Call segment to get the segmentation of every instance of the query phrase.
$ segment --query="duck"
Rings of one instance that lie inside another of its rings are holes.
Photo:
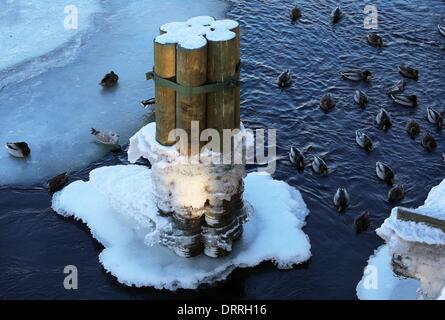
[[[358,89],[358,90],[355,91],[354,100],[357,104],[359,104],[362,108],[366,108],[368,105],[368,96],[362,91]]]
[[[359,146],[363,148],[369,152],[372,151],[373,147],[373,145],[372,141],[370,137],[360,130],[356,130],[356,141]]]
[[[297,6],[295,6],[291,9],[290,14],[290,15],[292,22],[296,22],[302,16],[301,9]]]
[[[9,154],[17,158],[26,158],[30,155],[31,151],[27,143],[25,142],[6,142],[5,146]]]
[[[382,162],[378,161],[377,163],[376,161],[376,171],[377,177],[381,180],[385,181],[387,184],[392,185],[394,184],[395,176],[393,170],[386,164]]]
[[[382,47],[383,45],[383,40],[381,36],[379,34],[375,33],[372,33],[368,35],[367,40],[369,44],[375,47]]]
[[[286,70],[280,74],[277,80],[277,82],[278,86],[282,88],[289,87],[291,84],[292,80],[292,76],[289,70]]]
[[[390,96],[394,94],[400,94],[404,92],[407,82],[403,79],[402,79],[398,81],[392,86],[387,90],[387,94]]]
[[[440,33],[441,34],[444,36],[445,36],[445,25],[442,25],[438,24],[438,30]]]
[[[313,160],[311,165],[314,172],[326,176],[328,175],[328,169],[327,165],[324,160],[323,160],[319,157],[315,155],[314,154]]]
[[[338,189],[335,194],[334,197],[333,201],[336,208],[337,208],[338,212],[343,212],[349,206],[350,198],[348,193],[346,189],[344,188],[338,188]]]
[[[442,115],[436,110],[431,107],[428,107],[427,110],[427,118],[429,122],[436,125],[438,129],[442,129],[443,123]]]
[[[340,7],[337,6],[332,12],[331,15],[332,22],[335,23],[339,22],[343,15],[342,11],[341,11]]]
[[[364,210],[360,215],[355,218],[354,223],[355,228],[357,233],[361,233],[365,231],[369,228],[370,224],[370,214],[368,210]]]
[[[404,65],[400,65],[399,68],[399,73],[405,77],[408,78],[416,80],[418,80],[419,76],[419,72],[417,69]]]
[[[100,83],[101,86],[105,88],[109,88],[113,87],[118,83],[119,77],[114,71],[110,71],[110,72],[106,74],[103,78]]]
[[[340,73],[342,77],[343,78],[354,81],[362,81],[362,80],[366,81],[370,81],[372,77],[372,75],[371,71],[367,70],[353,69],[347,69],[349,70],[344,70]]]
[[[305,158],[303,152],[299,149],[293,146],[292,146],[289,153],[289,159],[292,164],[296,165],[298,171],[300,172],[304,171],[305,163]]]
[[[405,190],[403,185],[396,185],[390,189],[387,197],[389,202],[392,203],[402,201],[405,196]]]
[[[66,184],[68,181],[69,177],[67,172],[64,172],[52,178],[48,181],[48,190],[51,195],[52,195],[56,192],[61,190]]]
[[[398,94],[394,94],[390,96],[396,104],[397,102],[397,104],[409,107],[416,107],[418,104],[418,99],[416,95],[410,95]]]
[[[146,109],[150,107],[149,106],[154,104],[156,103],[155,98],[151,98],[149,99],[143,100],[140,102],[142,106]]]
[[[411,138],[414,139],[420,132],[420,127],[416,120],[412,119],[408,121],[406,127],[406,131]]]
[[[320,108],[326,112],[328,112],[335,107],[336,103],[331,94],[329,93],[328,93],[324,95],[323,96],[320,101]]]
[[[434,137],[428,132],[426,132],[423,136],[422,141],[422,145],[428,152],[432,152],[436,149],[437,145],[437,143]]]
[[[383,108],[382,107],[376,117],[376,122],[379,128],[385,130],[385,131],[389,129],[392,125],[391,117],[389,113]]]
[[[119,135],[115,132],[111,130],[100,131],[93,128],[91,130],[91,134],[94,135],[97,142],[106,145],[117,145],[119,140]]]

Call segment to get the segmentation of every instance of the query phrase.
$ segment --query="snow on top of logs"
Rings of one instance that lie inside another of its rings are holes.
[[[199,49],[206,46],[207,45],[207,41],[205,37],[196,35],[190,35],[186,37],[185,37],[179,41],[179,47],[190,50]]]
[[[236,36],[237,35],[233,32],[228,30],[221,30],[217,29],[219,30],[214,30],[207,33],[206,36],[207,40],[212,41],[226,41],[234,39]]]
[[[185,22],[169,22],[171,23],[166,23],[162,25],[161,24],[160,31],[168,33],[169,32],[173,32],[180,29],[187,27],[189,25]]]
[[[189,26],[195,25],[206,26],[210,26],[214,21],[215,23],[215,18],[210,16],[195,16],[197,17],[193,17],[186,21]]]
[[[171,44],[175,44],[178,42],[178,38],[176,34],[174,33],[167,33],[160,35],[155,38],[155,42],[160,44],[163,45]]]
[[[217,29],[221,29],[232,30],[238,27],[239,27],[239,23],[237,21],[229,19],[225,19],[223,20],[218,20],[213,22],[210,26],[212,28]]]

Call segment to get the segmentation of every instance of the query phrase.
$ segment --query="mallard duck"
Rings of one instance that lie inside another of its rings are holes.
[[[295,22],[302,16],[301,10],[298,6],[294,6],[291,10],[290,12],[290,16],[292,21]]]
[[[438,30],[444,37],[445,35],[445,25],[442,25],[438,24]]]
[[[289,159],[292,164],[296,165],[298,171],[300,172],[304,170],[305,164],[305,158],[303,152],[302,152],[297,148],[293,146],[292,146],[289,153]]]
[[[368,35],[367,40],[370,45],[377,47],[382,47],[383,45],[383,41],[381,36],[376,33],[372,33]]]
[[[362,91],[358,89],[358,90],[355,91],[354,97],[354,101],[362,107],[364,108],[368,106],[368,96]]]
[[[376,164],[376,173],[378,178],[386,182],[387,184],[392,185],[394,184],[395,176],[393,170],[386,164],[379,161]]]
[[[314,172],[326,176],[328,175],[328,169],[327,165],[324,160],[323,160],[319,157],[315,155],[314,154],[313,160],[311,165]]]
[[[396,185],[390,189],[388,193],[388,197],[387,197],[389,202],[392,203],[402,201],[405,196],[405,190],[403,185]]]
[[[119,135],[115,132],[110,130],[102,131],[97,130],[93,128],[91,130],[91,134],[95,136],[96,141],[102,144],[109,145],[117,145],[119,140]]]
[[[406,131],[411,138],[414,139],[420,132],[420,127],[418,123],[413,119],[412,119],[408,121],[406,127]]]
[[[142,106],[146,109],[150,107],[149,106],[154,104],[156,103],[155,98],[149,98],[151,99],[143,100],[140,102]]]
[[[443,122],[442,115],[437,111],[431,107],[428,107],[427,110],[427,118],[429,122],[436,125],[438,129],[442,129]]]
[[[277,80],[277,82],[278,86],[282,88],[289,87],[291,84],[292,80],[292,76],[289,70],[286,70],[280,74]]]
[[[329,93],[328,93],[324,95],[323,96],[320,101],[320,108],[326,112],[328,112],[335,107],[336,103],[331,94]]]
[[[370,225],[370,214],[368,210],[364,210],[360,215],[355,218],[354,223],[355,228],[357,233],[360,233],[366,231]]]
[[[356,133],[356,141],[359,146],[363,148],[369,152],[372,151],[373,145],[371,138],[365,134],[365,133],[360,130],[357,130]]]
[[[119,77],[114,71],[110,71],[110,73],[106,74],[103,78],[100,83],[101,86],[105,88],[109,88],[114,86],[118,83]]]
[[[387,94],[390,96],[394,94],[400,94],[404,92],[407,82],[403,79],[402,79],[398,81],[392,86],[387,90]]]
[[[17,158],[25,158],[29,156],[31,152],[30,148],[26,142],[15,142],[11,143],[6,143],[5,147],[10,155]]]
[[[419,72],[418,70],[408,66],[402,65],[400,65],[399,68],[399,73],[406,77],[411,79],[418,80],[419,76]]]
[[[58,191],[59,191],[65,186],[67,182],[69,177],[66,171],[63,173],[58,175],[54,177],[48,181],[48,190],[51,195]]]
[[[350,200],[349,194],[345,188],[338,188],[338,189],[335,194],[334,197],[333,201],[339,213],[343,211],[348,207]]]
[[[332,11],[331,16],[332,22],[335,23],[340,22],[338,21],[342,18],[343,14],[340,8],[341,7],[337,7]]]
[[[422,141],[422,146],[429,152],[433,152],[436,148],[437,147],[437,143],[435,139],[430,133],[426,132],[423,136]]]
[[[385,131],[389,129],[392,125],[391,117],[390,114],[384,109],[382,107],[376,117],[376,122],[379,128],[385,130]]]
[[[343,78],[354,81],[359,81],[363,80],[366,81],[370,81],[372,77],[372,73],[368,70],[350,69],[348,70],[344,70],[340,73]]]
[[[395,103],[405,106],[410,107],[416,107],[418,104],[418,99],[416,95],[412,95],[396,94],[392,94],[391,97]]]

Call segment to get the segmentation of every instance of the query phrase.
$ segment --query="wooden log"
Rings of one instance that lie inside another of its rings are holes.
[[[404,221],[420,223],[423,223],[431,227],[439,229],[444,232],[445,232],[445,221],[418,213],[406,208],[398,207],[397,210],[397,219]]]
[[[163,145],[171,145],[177,142],[169,138],[170,131],[174,130],[176,125],[175,113],[176,105],[176,94],[174,90],[166,87],[156,86],[155,90],[156,108],[156,140]],[[154,41],[154,71],[161,77],[169,79],[173,79],[176,75],[176,46],[175,39],[167,34],[156,37]]]
[[[236,44],[237,48],[236,49],[238,61],[240,61],[240,42],[241,38],[240,33],[240,26],[238,22],[234,20],[228,19],[218,20],[213,23],[210,27],[215,30],[230,30],[236,34]],[[238,85],[235,89],[235,128],[240,128],[240,88]],[[238,76],[237,80],[240,81],[240,74],[239,70],[240,66],[238,64]]]
[[[200,86],[206,83],[207,79],[207,40],[201,36],[189,36],[183,41],[179,42],[177,49],[177,83],[183,86]],[[198,121],[200,129],[199,133],[206,128],[206,94],[190,96],[184,95],[178,92],[176,106],[176,128],[185,130],[188,136],[188,141],[182,141],[179,146],[181,155],[194,155],[199,153],[202,145],[199,141],[199,136],[197,141],[193,141],[198,148],[192,148],[191,142],[191,135],[192,121]]]
[[[236,33],[226,30],[215,30],[207,34],[208,46],[208,58],[207,79],[209,83],[224,82],[233,77],[239,60],[239,54],[237,48]],[[233,129],[237,127],[235,123],[235,88],[231,87],[220,91],[207,94],[207,128],[217,129],[222,139],[224,129]],[[223,152],[223,141],[221,141],[219,151]]]

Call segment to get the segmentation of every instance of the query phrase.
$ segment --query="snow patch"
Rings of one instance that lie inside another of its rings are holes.
[[[206,35],[207,39],[210,41],[228,41],[233,39],[237,36],[236,35],[234,32],[227,30],[213,30],[215,31],[208,32]]]
[[[99,168],[91,172],[89,182],[76,181],[54,195],[52,207],[59,214],[82,220],[90,228],[92,235],[106,247],[100,254],[99,259],[106,270],[115,276],[120,283],[139,287],[150,286],[159,289],[175,290],[180,288],[195,289],[201,284],[224,280],[236,268],[253,267],[266,260],[272,261],[280,268],[289,268],[310,258],[310,244],[308,238],[301,229],[304,225],[308,210],[299,192],[285,183],[273,180],[271,176],[263,173],[251,173],[245,179],[244,199],[252,205],[253,213],[250,219],[244,226],[244,235],[234,246],[233,251],[229,256],[218,259],[209,258],[203,255],[187,259],[178,257],[170,249],[158,244],[148,246],[146,241],[158,227],[166,227],[167,219],[159,216],[153,197],[152,171],[146,167],[131,165]]]

